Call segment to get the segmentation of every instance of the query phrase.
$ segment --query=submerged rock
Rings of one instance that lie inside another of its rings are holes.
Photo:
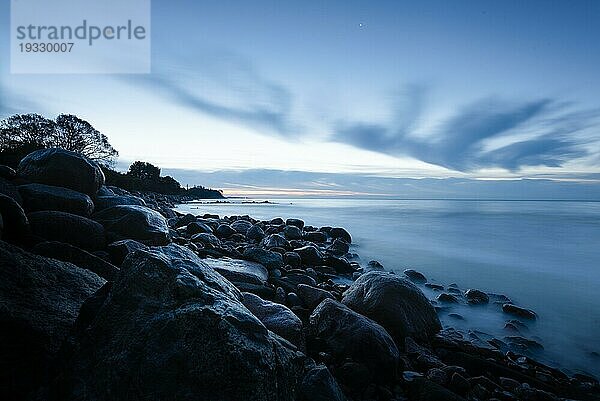
[[[517,316],[522,318],[531,320],[535,320],[537,317],[536,313],[531,310],[514,305],[512,304],[506,303],[502,305],[502,309],[505,313]]]
[[[467,299],[468,302],[472,304],[485,304],[489,303],[489,296],[485,293],[482,291],[475,289],[467,289],[464,294]]]
[[[423,283],[427,282],[427,278],[421,273],[415,270],[411,269],[405,269],[403,273],[412,281],[416,283]]]
[[[413,283],[394,274],[373,271],[360,276],[344,294],[342,302],[354,310],[374,320],[386,328],[398,343],[404,343],[404,338],[408,336],[419,339],[425,339],[433,335],[441,329],[441,324],[433,307],[426,297]]]

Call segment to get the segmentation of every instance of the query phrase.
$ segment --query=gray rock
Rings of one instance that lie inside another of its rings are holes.
[[[99,189],[104,183],[105,179],[101,169],[96,163],[85,157],[77,153],[61,149],[52,148],[35,151],[31,153],[21,160],[17,170],[17,174],[31,182],[68,188],[85,194],[91,197],[95,197]]]
[[[323,243],[327,241],[327,236],[325,233],[318,231],[312,231],[310,232],[306,232],[303,234],[303,238],[308,241],[316,243]]]
[[[340,238],[347,242],[348,244],[352,244],[352,239],[350,234],[344,228],[336,227],[337,228],[332,228],[329,232],[330,235],[333,239]]]
[[[169,229],[166,219],[159,213],[146,207],[133,205],[124,205],[108,208],[94,214],[93,218],[104,226],[107,232],[111,234],[114,240],[129,239],[133,239],[148,245],[163,245],[170,242]]]
[[[301,265],[301,259],[299,254],[295,252],[286,252],[283,257],[284,261],[285,264],[288,265],[292,266],[294,268],[299,268]]]
[[[100,224],[95,221],[85,217],[64,212],[54,211],[40,211],[28,214],[28,218],[32,234],[40,238],[50,241],[57,241],[70,244],[76,247],[91,251],[101,250],[105,248],[106,244],[106,239],[104,229]]]
[[[97,196],[95,200],[96,211],[104,210],[111,207],[125,205],[129,205],[146,206],[146,202],[142,199],[138,197],[130,195],[113,195],[111,196]]]
[[[300,386],[300,401],[346,401],[346,397],[344,395],[337,382],[325,366],[321,365],[313,368],[307,372]]]
[[[309,245],[299,248],[293,250],[300,256],[303,265],[308,266],[318,266],[323,264],[323,255],[315,246]]]
[[[421,273],[415,270],[411,269],[407,269],[402,272],[413,282],[418,283],[423,283],[427,282],[427,278]]]
[[[16,247],[0,241],[0,310],[0,319],[2,326],[0,333],[0,370],[3,374],[0,398],[6,400],[29,399],[29,392],[35,391],[47,374],[53,360],[75,321],[82,303],[104,284],[104,280],[93,273],[72,264],[28,253]]]
[[[250,222],[250,221],[239,219],[241,220],[237,220],[230,225],[232,229],[233,229],[238,233],[245,235],[247,235],[248,230],[254,225]]]
[[[305,346],[305,342],[303,334],[303,326],[301,321],[290,309],[283,305],[265,300],[254,294],[246,292],[244,292],[242,301],[245,307],[264,324],[266,328],[284,338],[303,350]]]
[[[489,296],[485,293],[479,290],[475,289],[468,289],[464,294],[467,299],[468,302],[472,304],[485,304],[489,303]]]
[[[333,242],[327,249],[329,251],[335,255],[340,256],[345,255],[349,250],[349,243],[344,240],[340,238],[336,238]]]
[[[94,209],[94,204],[88,195],[69,189],[60,187],[41,184],[29,184],[19,186],[18,190],[23,200],[24,209],[28,211],[41,211],[50,210],[61,211],[84,216],[90,216]]]
[[[261,264],[268,269],[280,268],[283,267],[283,258],[281,254],[256,247],[250,247],[245,250],[243,255],[245,259],[253,261]]]
[[[301,229],[297,227],[292,225],[287,225],[289,226],[285,226],[284,231],[283,230],[285,237],[289,240],[298,240],[302,239],[302,233]]]
[[[226,239],[230,237],[236,233],[236,231],[230,226],[226,224],[220,224],[214,232],[217,237],[222,239]]]
[[[361,275],[344,294],[342,302],[354,310],[376,321],[388,330],[397,343],[404,343],[404,338],[408,336],[419,339],[429,338],[441,329],[441,324],[433,307],[425,296],[413,283],[394,274],[383,272],[372,271]]]
[[[141,249],[147,249],[146,245],[134,240],[121,240],[112,243],[108,245],[107,249],[111,260],[114,265],[120,266],[128,255],[131,253]]]
[[[247,231],[246,235],[247,239],[253,241],[260,241],[264,238],[265,234],[262,228],[258,225],[254,225]]]
[[[335,299],[332,293],[323,289],[305,284],[298,284],[297,289],[297,294],[308,307],[312,310],[325,299]]]
[[[195,234],[191,237],[191,241],[192,241],[196,243],[209,244],[215,247],[216,247],[220,246],[221,242],[215,235],[208,233],[197,233],[199,234]]]
[[[262,240],[261,245],[267,249],[276,248],[280,248],[289,249],[290,245],[286,238],[279,234],[272,234],[267,236]]]
[[[89,270],[105,280],[109,281],[113,280],[119,270],[116,266],[86,251],[69,244],[55,241],[49,241],[36,244],[32,251],[38,255],[56,259],[73,264],[81,268]]]
[[[309,327],[310,335],[318,339],[323,343],[325,348],[338,363],[350,358],[356,362],[363,363],[368,368],[373,380],[377,382],[390,382],[395,379],[397,372],[399,353],[395,343],[385,329],[375,322],[353,311],[346,306],[332,299],[326,299],[314,310],[309,319]]]
[[[195,400],[199,397],[208,400],[267,400],[290,401],[296,399],[296,387],[301,378],[306,357],[294,351],[291,344],[271,332],[241,303],[239,291],[187,249],[173,245],[136,252],[126,259],[124,266],[94,318],[84,326],[73,342],[73,347],[56,387],[59,399],[72,400],[84,398],[98,400],[145,400],[150,399]]]
[[[267,281],[269,273],[265,267],[259,263],[237,259],[226,258],[214,259],[207,258],[203,260],[206,264],[216,270],[220,274],[230,281],[235,282],[245,282],[259,285],[263,284]]]
[[[285,221],[286,226],[295,226],[301,229],[303,228],[305,223],[302,220],[293,218],[290,218]]]
[[[197,221],[194,221],[189,223],[186,227],[186,232],[188,236],[191,236],[195,234],[204,233],[212,234],[212,229],[207,225],[201,222]]]

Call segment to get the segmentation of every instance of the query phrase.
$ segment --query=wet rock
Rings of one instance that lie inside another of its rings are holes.
[[[311,335],[322,343],[326,351],[331,354],[334,359],[340,362],[347,358],[351,358],[355,362],[363,363],[368,368],[373,380],[377,382],[386,382],[393,381],[397,372],[399,353],[394,342],[385,329],[375,322],[353,311],[346,306],[332,299],[326,299],[316,308],[310,316],[309,323]]]
[[[340,238],[342,239],[349,244],[353,243],[352,242],[352,239],[350,234],[345,229],[340,227],[335,227],[337,228],[330,228],[332,229],[328,232],[332,238],[333,239]]]
[[[315,246],[310,245],[299,248],[293,250],[300,256],[303,265],[308,266],[317,266],[323,264],[323,256],[319,250]]]
[[[284,224],[284,220],[281,218],[275,218],[271,220],[270,219],[269,224],[274,225],[280,225]]]
[[[72,264],[28,253],[19,248],[0,241],[0,319],[2,326],[0,333],[0,369],[3,373],[0,388],[0,399],[7,400],[30,399],[29,395],[42,383],[51,367],[51,363],[75,321],[82,303],[104,284],[104,280],[93,273]]]
[[[222,239],[226,239],[230,237],[236,233],[236,231],[230,226],[226,224],[220,224],[217,228],[214,233],[218,238]]]
[[[538,317],[533,311],[511,304],[506,303],[502,305],[503,312],[526,319],[530,320],[534,320]]]
[[[111,260],[114,265],[119,266],[121,265],[127,256],[131,253],[141,249],[147,249],[146,245],[134,240],[121,240],[112,243],[108,245],[107,250],[109,254]]]
[[[103,225],[107,232],[114,240],[129,239],[133,239],[148,245],[164,245],[170,242],[169,229],[166,219],[159,213],[146,207],[131,205],[117,206],[106,209],[94,214],[93,218],[98,222]]]
[[[253,225],[250,221],[239,219],[241,220],[237,220],[230,225],[230,227],[238,233],[243,235],[246,236],[248,231]]]
[[[201,243],[205,245],[210,245],[214,247],[216,247],[220,246],[221,242],[216,236],[210,233],[200,233],[192,235],[191,240],[192,242],[197,243]]]
[[[365,272],[374,271],[383,271],[385,270],[383,265],[378,261],[374,260],[370,260],[372,261],[369,261],[365,269]]]
[[[449,312],[448,317],[458,320],[465,320],[463,316],[459,314],[455,313],[450,313]]]
[[[444,290],[444,286],[442,285],[431,283],[425,283],[424,286],[428,288],[432,289],[436,291],[442,291]]]
[[[195,221],[189,223],[186,227],[186,232],[188,236],[192,236],[196,234],[203,233],[212,234],[212,229],[207,225],[201,222]]]
[[[327,249],[327,250],[335,255],[340,256],[345,255],[349,250],[349,244],[344,240],[340,238],[336,238],[333,242]]]
[[[96,211],[100,211],[108,208],[116,206],[129,205],[146,206],[146,202],[142,199],[138,197],[130,195],[115,195],[111,196],[97,196],[95,200],[95,207]]]
[[[479,290],[475,289],[468,289],[464,294],[470,304],[485,304],[489,303],[489,296],[485,293]]]
[[[301,266],[302,262],[299,254],[295,252],[287,252],[283,255],[283,259],[285,264],[293,267],[294,268],[298,268]]]
[[[345,401],[346,399],[337,382],[325,366],[321,365],[313,368],[306,373],[300,385],[300,401]]]
[[[242,299],[244,306],[265,325],[265,327],[275,333],[289,341],[300,349],[304,349],[305,343],[303,335],[303,326],[301,321],[292,311],[282,304],[272,302],[265,300],[254,294],[245,292]]]
[[[453,295],[451,294],[445,293],[441,293],[443,294],[438,295],[437,300],[442,303],[459,303],[458,299]]]
[[[285,236],[288,240],[298,240],[302,239],[302,233],[301,229],[293,225],[286,225],[283,231],[283,232]]]
[[[19,186],[18,190],[23,200],[23,207],[29,211],[39,211],[52,210],[61,211],[84,216],[90,216],[94,209],[94,204],[88,195],[65,188],[40,184],[28,184]]]
[[[281,254],[256,247],[250,247],[245,250],[243,255],[245,259],[253,261],[261,264],[268,269],[279,268],[283,268],[283,258]]]
[[[110,281],[115,277],[119,270],[116,266],[86,251],[66,243],[54,241],[49,241],[37,244],[33,249],[33,253],[43,256],[71,263],[81,268],[89,270],[105,280]]]
[[[421,273],[415,270],[411,269],[405,269],[403,273],[412,281],[416,283],[425,283],[427,280],[425,276]]]
[[[303,238],[308,241],[316,243],[322,243],[327,241],[327,236],[325,233],[318,231],[309,231],[311,232],[306,232],[303,234]]]
[[[260,285],[267,281],[269,274],[266,268],[262,265],[258,263],[249,261],[229,258],[225,257],[226,258],[214,259],[207,258],[202,261],[230,281],[235,282],[245,282]]]
[[[310,285],[302,284],[297,285],[297,294],[308,307],[312,310],[325,299],[336,299],[331,292]]]
[[[33,235],[51,241],[57,241],[70,244],[76,247],[90,251],[94,251],[104,249],[106,245],[106,239],[104,229],[100,224],[93,220],[81,216],[59,211],[40,211],[28,214],[29,224]]]
[[[262,240],[261,245],[267,249],[276,248],[280,248],[287,249],[291,246],[286,238],[279,234],[272,234],[267,236]]]
[[[17,170],[17,174],[31,182],[67,188],[83,193],[93,198],[104,183],[104,175],[99,167],[96,163],[77,153],[61,149],[51,148],[36,151],[31,153],[21,160]]]
[[[349,262],[344,258],[340,258],[328,255],[323,258],[323,264],[324,264],[333,268],[337,274],[351,274],[355,272],[355,267]]]
[[[87,399],[114,401],[116,394],[131,400],[156,399],[193,400],[199,396],[208,400],[295,400],[295,390],[303,375],[305,357],[293,350],[293,346],[267,330],[263,324],[242,305],[239,291],[204,263],[190,251],[176,245],[139,251],[127,258],[105,301],[94,318],[73,341],[73,347],[57,387],[59,399],[74,400],[85,394]]]
[[[304,221],[300,220],[301,219],[290,218],[285,221],[286,226],[295,226],[301,229],[304,227]],[[271,222],[273,224],[274,224],[272,220]]]
[[[405,337],[404,348],[405,352],[409,355],[414,366],[421,370],[427,370],[433,368],[440,368],[444,366],[437,356],[433,354],[430,350],[418,344],[410,337]]]
[[[354,310],[378,322],[400,343],[404,343],[404,338],[408,336],[419,339],[425,339],[433,335],[441,329],[441,325],[433,307],[425,296],[413,283],[394,274],[374,271],[361,275],[344,294],[342,302]]]
[[[276,279],[272,280],[276,285],[283,287],[286,291],[291,292],[296,292],[298,284],[304,284],[312,286],[316,286],[316,282],[313,278],[306,274],[298,272],[299,273],[292,273],[288,274],[280,279]]]
[[[248,240],[255,241],[257,242],[262,240],[264,238],[265,234],[262,228],[258,225],[254,225],[247,231],[246,236]]]
[[[2,239],[11,242],[24,242],[29,235],[30,229],[28,219],[23,209],[16,200],[8,196],[0,194],[0,215],[2,216],[3,224]]]

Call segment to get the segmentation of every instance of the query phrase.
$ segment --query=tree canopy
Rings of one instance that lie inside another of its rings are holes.
[[[0,152],[4,154],[3,162],[10,164],[11,159],[19,160],[32,151],[45,148],[55,147],[77,152],[104,165],[111,165],[118,153],[110,144],[107,137],[94,128],[90,123],[73,115],[61,114],[54,120],[48,119],[36,113],[14,115],[0,121]]]

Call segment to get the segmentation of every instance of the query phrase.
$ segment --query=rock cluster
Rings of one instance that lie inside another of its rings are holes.
[[[24,158],[16,172],[0,167],[0,319],[3,323],[0,338],[1,371],[8,372],[0,381],[0,399],[21,400],[437,400],[558,400],[562,398],[597,399],[598,382],[587,376],[571,377],[512,351],[500,352],[501,344],[484,347],[462,337],[459,332],[441,326],[435,308],[414,282],[442,292],[445,287],[428,283],[424,275],[410,269],[402,276],[388,272],[375,260],[363,266],[353,260],[351,234],[341,227],[313,227],[298,219],[257,220],[248,216],[182,215],[170,209],[177,199],[155,194],[130,193],[115,187],[105,187],[101,170],[93,162],[69,151],[52,149],[35,152]],[[516,319],[536,319],[535,313],[474,289],[464,294],[452,286],[438,297],[437,305],[459,301],[478,305],[499,301],[505,312]],[[511,341],[524,344],[517,335]]]

